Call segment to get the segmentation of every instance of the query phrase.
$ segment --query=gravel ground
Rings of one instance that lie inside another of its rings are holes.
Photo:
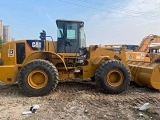
[[[133,83],[129,86],[127,90],[120,94],[116,95],[105,94],[104,92],[97,87],[94,83],[90,82],[62,82],[58,84],[58,85],[55,91],[51,92],[49,95],[41,97],[28,97],[23,94],[19,89],[17,84],[13,85],[5,85],[1,83],[0,84],[0,120],[31,120],[58,120],[62,119],[69,120],[127,120],[160,120],[160,95],[159,91],[154,90],[150,88],[142,87],[137,86]],[[22,112],[26,111],[34,104],[38,104],[40,107],[36,113],[26,115],[22,115]],[[139,111],[137,108],[147,102],[151,103],[148,110],[144,111]]]

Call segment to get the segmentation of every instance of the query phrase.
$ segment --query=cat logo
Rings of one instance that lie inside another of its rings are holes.
[[[32,48],[41,48],[41,42],[32,42]]]

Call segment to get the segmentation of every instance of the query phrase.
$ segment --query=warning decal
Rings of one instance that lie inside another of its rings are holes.
[[[8,49],[8,57],[14,57],[14,50],[12,49]]]

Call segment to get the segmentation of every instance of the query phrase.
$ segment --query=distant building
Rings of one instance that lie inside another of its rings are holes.
[[[3,38],[5,42],[7,42],[11,41],[10,38],[11,38],[10,35],[10,30],[9,26],[3,26]]]
[[[3,40],[3,24],[1,19],[0,22],[0,36]]]
[[[7,25],[3,25],[3,21],[1,19],[0,22],[0,38],[4,40],[4,42],[7,42],[12,41],[12,37],[10,35],[10,27]]]

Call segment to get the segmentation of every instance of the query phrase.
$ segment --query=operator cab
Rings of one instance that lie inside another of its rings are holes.
[[[84,22],[82,21],[65,20],[64,20],[56,20],[57,28],[57,52],[60,53],[78,53],[81,47],[82,48],[86,48],[86,40],[84,30]]]

